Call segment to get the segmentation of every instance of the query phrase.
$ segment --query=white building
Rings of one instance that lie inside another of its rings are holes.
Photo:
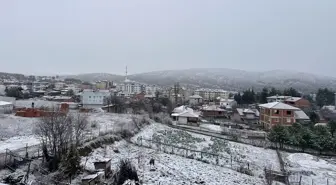
[[[110,92],[107,90],[96,91],[90,90],[84,90],[81,94],[81,103],[84,105],[103,105],[104,103],[104,99],[109,96],[110,96]]]
[[[147,95],[155,95],[156,91],[160,90],[160,88],[158,86],[154,85],[149,85],[143,84],[125,79],[125,81],[117,86],[117,88],[120,92],[117,94],[120,96],[132,96],[143,92]]]
[[[60,90],[64,88],[66,84],[63,82],[57,82],[53,85],[55,85],[55,89],[58,90]]]
[[[198,89],[195,91],[195,95],[199,95],[200,96],[204,98],[202,99],[209,100],[213,100],[219,97],[224,99],[228,99],[229,97],[230,92],[228,91],[227,91],[220,89],[214,89],[200,88],[202,89]]]
[[[231,108],[235,106],[237,106],[237,102],[233,99],[226,99],[220,98],[219,104],[221,104],[219,105],[227,108]]]
[[[192,105],[198,105],[202,103],[203,102],[203,98],[199,95],[192,95],[194,96],[189,96],[189,104]]]
[[[144,84],[145,94],[150,95],[155,95],[156,92],[160,90],[160,88],[158,86],[154,85],[145,85]]]
[[[143,87],[142,84],[134,82],[131,81],[126,78],[125,81],[117,86],[118,90],[122,92],[117,93],[119,94],[117,95],[124,96],[130,96],[141,93],[143,91]]]
[[[268,103],[275,102],[283,102],[289,98],[291,98],[291,96],[278,96],[277,95],[273,96],[267,97],[267,101]]]

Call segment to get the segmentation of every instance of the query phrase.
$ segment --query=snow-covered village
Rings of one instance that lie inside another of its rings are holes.
[[[1,108],[0,131],[0,178],[3,184],[23,184],[28,185],[41,184],[142,184],[147,185],[172,184],[200,184],[221,185],[225,184],[268,185],[325,185],[336,184],[335,136],[334,106],[335,95],[327,90],[330,96],[320,90],[314,95],[305,95],[292,88],[283,90],[263,88],[259,93],[249,89],[239,92],[205,88],[189,89],[177,83],[170,87],[162,87],[143,84],[129,79],[126,72],[123,82],[117,83],[102,81],[88,83],[73,79],[61,79],[57,77],[36,77],[34,82],[7,79],[3,81],[0,104]]]
[[[209,0],[164,0],[119,1],[67,0],[48,1],[44,0],[0,1],[0,185],[336,185],[336,19],[336,0],[313,1],[301,0],[283,0],[279,1],[261,0],[245,1]]]

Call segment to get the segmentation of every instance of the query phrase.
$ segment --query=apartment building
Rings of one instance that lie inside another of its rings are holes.
[[[229,99],[229,95],[230,93],[231,92],[220,89],[214,89],[203,88],[195,90],[195,95],[199,95],[199,96],[203,97],[204,100],[210,100],[212,101],[219,97],[225,99]]]
[[[103,105],[104,103],[104,99],[109,96],[110,96],[110,92],[107,90],[101,90],[97,91],[91,90],[84,90],[81,94],[81,103],[84,105]]]

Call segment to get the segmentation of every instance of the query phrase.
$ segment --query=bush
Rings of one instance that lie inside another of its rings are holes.
[[[120,134],[120,136],[124,139],[128,139],[134,136],[134,133],[129,130],[125,129],[124,129],[122,130],[121,130],[119,134]]]
[[[238,172],[243,173],[247,175],[253,176],[253,174],[251,170],[247,168],[245,168],[242,166],[240,166],[237,170]]]
[[[91,128],[97,128],[97,122],[95,121],[91,123]]]
[[[163,124],[170,125],[174,124],[173,123],[171,118],[169,117],[165,117],[163,120]]]
[[[121,160],[119,165],[119,169],[118,170],[116,179],[117,185],[121,185],[124,184],[125,181],[130,180],[135,180],[133,181],[139,182],[139,180],[137,172],[135,168],[134,168],[129,160]]]

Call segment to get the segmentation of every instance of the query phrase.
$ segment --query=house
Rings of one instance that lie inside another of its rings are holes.
[[[231,109],[233,107],[237,106],[237,102],[233,99],[226,99],[220,98],[219,103],[220,107],[225,107],[227,109]]]
[[[13,108],[13,106],[14,108],[13,103],[4,101],[0,101],[0,113],[12,113]]]
[[[301,109],[310,109],[311,105],[311,103],[307,100],[303,98],[299,97],[291,97],[286,99],[285,99],[284,103],[288,104]]]
[[[268,103],[259,105],[260,109],[260,117],[259,121],[262,126],[267,129],[269,129],[275,125],[279,124],[282,125],[289,126],[296,122],[295,117],[295,111],[299,111],[300,109],[296,107],[280,102],[271,102],[273,103]]]
[[[304,111],[300,110],[296,111],[295,110],[294,115],[296,123],[298,123],[305,124],[310,122],[310,118],[308,117]]]
[[[237,121],[238,122],[242,122],[248,124],[255,124],[259,122],[259,118],[260,114],[258,110],[256,109],[251,109],[237,108],[235,112],[234,110],[233,120]]]
[[[170,115],[172,116],[174,121],[176,121],[177,124],[198,124],[199,119],[199,115],[195,113],[194,113],[193,109],[189,108],[185,106],[181,106],[174,109],[172,114]]]
[[[191,95],[193,96],[189,96],[189,104],[192,105],[198,105],[202,103],[203,102],[203,98],[199,95]]]
[[[212,105],[210,106],[203,106],[201,110],[202,114],[202,117],[221,118],[226,118],[227,116],[227,111],[224,109],[223,109],[216,105]]]
[[[144,100],[145,99],[145,95],[147,95],[143,92],[137,94],[133,97],[137,100]]]
[[[283,102],[287,99],[292,97],[290,96],[280,96],[277,95],[273,96],[267,97],[267,101],[268,103],[275,102]]]
[[[330,121],[336,121],[336,111],[335,106],[324,106],[318,113],[320,121],[321,122],[326,122],[326,123]]]
[[[82,178],[82,185],[102,185],[103,183],[103,178],[102,180],[103,173],[98,173],[94,174],[88,175]]]
[[[102,170],[104,171],[104,175],[106,179],[107,178],[112,174],[111,165],[111,159],[106,159],[104,160],[99,161],[95,162],[94,163],[95,169],[98,170]]]

